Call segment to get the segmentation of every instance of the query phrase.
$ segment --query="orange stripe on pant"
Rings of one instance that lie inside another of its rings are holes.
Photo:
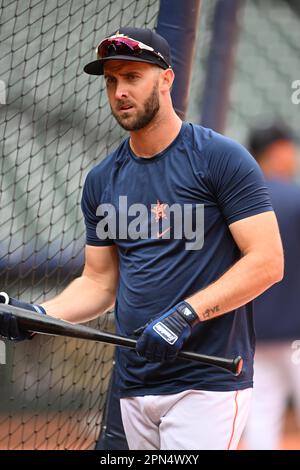
[[[238,404],[237,399],[238,395],[238,391],[236,391],[235,398],[235,413],[232,426],[232,430],[231,435],[228,446],[227,445],[227,450],[230,450],[230,448],[234,434],[235,431],[236,421],[238,413]]]

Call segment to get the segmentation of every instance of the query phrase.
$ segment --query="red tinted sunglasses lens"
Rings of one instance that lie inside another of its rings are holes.
[[[111,39],[109,38],[100,43],[97,49],[97,58],[102,59],[108,57],[112,51],[117,54],[124,55],[136,55],[141,54],[142,50],[137,42],[131,39],[127,38],[123,38]]]

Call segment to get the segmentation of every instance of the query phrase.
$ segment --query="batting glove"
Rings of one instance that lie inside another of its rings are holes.
[[[157,362],[170,361],[174,360],[188,338],[191,334],[193,326],[200,322],[199,318],[193,308],[187,302],[183,301],[173,307],[162,316],[146,325],[142,334],[137,341],[136,350],[139,355],[146,358],[150,362]]]
[[[4,312],[0,316],[0,335],[10,340],[15,341],[21,341],[27,339],[32,339],[35,333],[27,331],[19,327],[18,321],[17,317],[10,313]],[[0,292],[0,312],[1,310],[1,304],[5,304],[26,309],[38,313],[42,314],[46,314],[45,309],[40,305],[23,302],[8,296],[8,294],[4,292]]]

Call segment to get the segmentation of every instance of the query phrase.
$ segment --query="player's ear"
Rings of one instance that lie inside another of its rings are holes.
[[[162,70],[160,74],[161,90],[162,91],[171,91],[175,76],[174,71],[170,68],[171,69]]]

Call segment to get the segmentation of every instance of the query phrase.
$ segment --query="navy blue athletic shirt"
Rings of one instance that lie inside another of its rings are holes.
[[[89,172],[83,189],[82,208],[86,225],[86,245],[101,246],[116,244],[119,254],[119,266],[120,276],[115,309],[117,334],[132,337],[135,329],[160,316],[177,303],[207,286],[218,278],[240,258],[240,252],[231,235],[228,226],[234,222],[272,209],[264,179],[256,162],[240,144],[209,129],[184,122],[176,139],[162,152],[150,158],[137,157],[130,149],[129,139],[124,140],[118,148]],[[173,362],[161,363],[150,363],[138,356],[134,350],[117,348],[117,366],[120,377],[121,397],[178,393],[190,388],[217,391],[228,391],[252,387],[252,367],[255,341],[252,312],[252,303],[244,306],[212,320],[202,322],[193,328],[192,335],[185,344],[184,349],[206,354],[232,358],[240,354],[244,360],[244,371],[238,378],[219,368],[179,359]],[[199,232],[192,240],[192,236],[198,228]]]

